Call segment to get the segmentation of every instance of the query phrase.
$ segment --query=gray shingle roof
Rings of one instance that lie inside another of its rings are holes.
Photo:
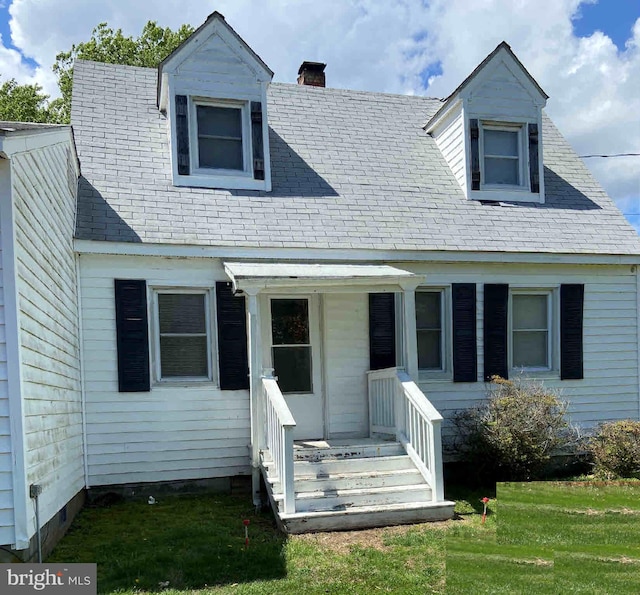
[[[335,248],[622,254],[640,254],[639,237],[546,116],[543,128],[546,205],[512,205],[486,204],[466,199],[434,142],[420,127],[443,104],[439,99],[272,84],[268,95],[273,192],[229,191],[172,186],[166,118],[156,108],[156,70],[82,61],[75,64],[72,119],[83,176],[80,180],[77,237],[81,239],[222,246]]]

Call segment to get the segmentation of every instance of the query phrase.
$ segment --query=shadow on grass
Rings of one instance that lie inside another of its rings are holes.
[[[169,589],[197,589],[219,585],[283,578],[286,574],[284,547],[286,538],[275,528],[271,514],[256,513],[249,498],[215,494],[202,496],[168,496],[151,505],[145,502],[126,502],[107,507],[88,507],[80,513],[67,536],[63,539],[47,562],[96,562],[98,569],[98,593],[138,590],[153,592]],[[244,518],[249,520],[249,546],[245,548]]]

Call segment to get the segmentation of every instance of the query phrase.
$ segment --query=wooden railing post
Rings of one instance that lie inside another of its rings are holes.
[[[294,468],[293,427],[286,425],[282,427],[283,466],[281,472],[281,478],[284,500],[284,512],[288,514],[295,512]]]
[[[444,500],[444,487],[443,470],[442,451],[441,428],[441,420],[434,420],[432,423],[433,435],[430,456],[431,460],[430,464],[434,481],[433,500],[437,502]]]
[[[252,481],[253,502],[257,506],[261,503],[260,494],[260,451],[264,446],[263,421],[264,417],[264,407],[261,403],[260,394],[263,389],[261,377],[261,357],[260,316],[258,296],[256,292],[248,292],[248,307],[247,311],[248,325],[250,392],[251,447]]]

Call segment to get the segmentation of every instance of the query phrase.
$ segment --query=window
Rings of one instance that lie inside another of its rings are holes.
[[[208,169],[245,170],[244,169],[242,118],[242,110],[237,107],[224,107],[209,105],[196,105],[198,157],[198,167]]]
[[[249,176],[251,167],[250,153],[251,149],[249,115],[247,102],[218,101],[199,99],[192,99],[190,108],[191,120],[190,133],[192,173],[208,176],[215,175],[228,176]]]
[[[444,291],[440,290],[430,291],[416,291],[416,323],[418,358],[418,366],[419,370],[444,371],[444,361],[443,302]]]
[[[155,303],[157,331],[156,352],[156,375],[159,380],[186,379],[207,380],[211,378],[211,355],[210,348],[211,342],[208,297],[207,291],[193,291],[164,290],[155,292]]]
[[[309,300],[305,298],[299,299],[271,299],[271,321],[273,365],[280,389],[284,393],[312,393],[312,353],[309,320]]]
[[[552,312],[551,308],[552,300],[551,292],[544,292],[514,292],[511,297],[511,344],[512,368],[548,370],[552,368],[552,335],[551,326]]]
[[[482,124],[482,152],[483,186],[509,186],[513,187],[526,185],[523,168],[524,160],[524,154],[522,136],[522,126]]]

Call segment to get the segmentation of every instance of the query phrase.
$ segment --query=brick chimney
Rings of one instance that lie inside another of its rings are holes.
[[[326,87],[324,70],[327,64],[315,62],[304,61],[299,69],[297,83],[303,85],[321,87]]]

